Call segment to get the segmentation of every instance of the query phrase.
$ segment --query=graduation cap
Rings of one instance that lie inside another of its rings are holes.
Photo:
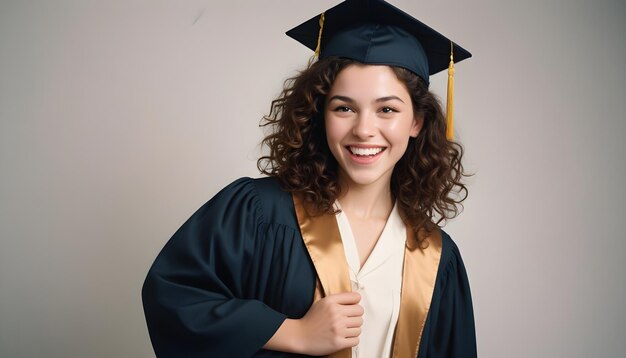
[[[450,140],[453,136],[453,108],[454,64],[472,56],[469,52],[425,24],[383,0],[347,0],[290,30],[286,34],[314,51],[319,58],[336,57],[348,58],[366,64],[397,66],[412,71],[429,85],[429,76],[448,68],[448,83],[447,114],[448,118],[447,135]]]

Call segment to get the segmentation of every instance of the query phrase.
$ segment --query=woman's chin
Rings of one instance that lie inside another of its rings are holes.
[[[343,178],[343,182],[349,187],[366,187],[376,185],[385,184],[388,186],[390,182],[391,176],[386,173],[374,173],[358,172],[354,173],[348,172],[344,172]]]

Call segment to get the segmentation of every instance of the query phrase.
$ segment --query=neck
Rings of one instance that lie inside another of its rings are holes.
[[[375,218],[382,218],[386,219],[389,215],[393,207],[392,198],[389,181],[376,182],[368,185],[348,184],[344,180],[342,186],[343,188],[341,197],[338,199],[341,205],[341,208],[352,216],[355,216],[362,219]]]

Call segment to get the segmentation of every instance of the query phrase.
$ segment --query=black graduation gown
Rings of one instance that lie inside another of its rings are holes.
[[[286,318],[301,318],[312,304],[316,281],[316,273],[300,233],[291,194],[282,190],[275,178],[250,179],[242,178],[230,184],[204,205],[177,231],[160,252],[148,274],[143,287],[142,294],[145,315],[153,347],[158,357],[296,357],[300,355],[261,349]],[[418,357],[476,357],[476,350],[473,313],[468,280],[458,248],[446,233],[442,233],[442,252],[431,305],[422,334]]]

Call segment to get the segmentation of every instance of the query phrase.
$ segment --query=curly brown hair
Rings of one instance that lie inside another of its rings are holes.
[[[269,154],[261,157],[257,162],[257,167],[264,174],[278,178],[285,190],[298,194],[319,214],[335,211],[333,204],[342,192],[338,179],[338,165],[327,144],[323,114],[326,96],[340,71],[351,65],[359,62],[341,58],[326,58],[310,64],[296,76],[286,80],[281,95],[272,102],[269,114],[263,117],[261,126],[269,128],[269,132],[261,143],[269,148]],[[463,150],[461,145],[446,138],[446,122],[439,100],[430,92],[423,80],[413,73],[405,69],[391,66],[398,79],[404,83],[411,96],[415,115],[423,118],[422,128],[417,137],[410,139],[406,152],[394,167],[391,180],[391,191],[396,200],[405,221],[412,226],[417,238],[436,229],[441,222],[458,215],[462,201],[468,196],[467,188],[461,181],[465,175],[461,161]]]

